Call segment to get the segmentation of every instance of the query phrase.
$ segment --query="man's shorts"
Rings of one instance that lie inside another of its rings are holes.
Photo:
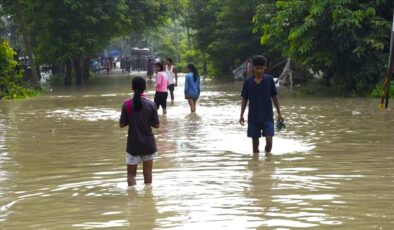
[[[166,92],[156,92],[154,97],[154,101],[158,109],[161,105],[162,109],[166,109],[166,103],[168,95],[168,93]]]
[[[129,165],[137,165],[146,161],[152,160],[156,157],[156,153],[148,155],[132,155],[126,152],[126,163]]]
[[[175,84],[171,84],[169,85],[168,86],[168,90],[171,92],[173,92],[175,88]]]
[[[260,136],[267,137],[274,136],[274,122],[267,122],[265,123],[248,123],[247,136],[253,138],[253,139],[258,138],[262,137]]]

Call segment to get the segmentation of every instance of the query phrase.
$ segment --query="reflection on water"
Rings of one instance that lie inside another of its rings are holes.
[[[251,140],[246,137],[246,128],[238,124],[241,82],[225,82],[205,81],[196,114],[190,114],[188,106],[182,95],[182,85],[176,89],[176,101],[168,106],[168,114],[161,117],[161,128],[155,131],[159,150],[154,166],[154,182],[152,186],[144,186],[140,168],[135,188],[127,188],[124,158],[126,131],[118,128],[118,119],[122,102],[130,95],[130,79],[126,77],[96,78],[91,85],[82,88],[56,89],[48,95],[27,100],[0,101],[0,225],[2,229],[91,229],[100,228],[145,229],[290,229],[298,228],[321,229],[390,229],[394,224],[393,194],[394,184],[394,158],[392,151],[394,144],[394,117],[392,111],[380,111],[373,99],[313,98],[299,98],[280,91],[282,109],[286,119],[287,128],[274,137],[273,156],[253,155]],[[153,98],[153,83],[149,82],[147,96]]]

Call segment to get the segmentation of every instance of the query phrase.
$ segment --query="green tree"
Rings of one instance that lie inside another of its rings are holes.
[[[29,20],[26,16],[28,14],[30,7],[32,3],[27,0],[0,0],[0,5],[1,3],[3,9],[8,15],[12,16],[13,20],[17,22],[23,37],[24,45],[26,53],[29,58],[29,62],[31,66],[31,78],[30,80],[33,85],[38,86],[39,82],[40,74],[38,66],[39,66],[36,60],[35,55],[33,51],[33,34],[28,24]]]
[[[260,36],[253,33],[254,26],[252,21],[256,11],[256,7],[262,0],[239,1],[235,0],[226,0],[222,1],[214,0],[197,0],[189,2],[190,13],[189,15],[190,19],[189,22],[190,26],[194,31],[193,35],[197,47],[203,54],[207,54],[209,62],[214,66],[218,74],[230,74],[232,69],[243,62],[247,58],[254,54],[260,54],[264,52],[263,47],[260,43]]]
[[[33,1],[21,0],[14,1],[10,0],[0,0],[2,5],[10,15],[15,15],[14,19],[18,24],[22,32],[27,31],[27,39],[25,43],[31,45],[26,47],[26,51],[31,53],[31,60],[36,57],[39,63],[52,64],[64,64],[65,68],[65,84],[71,84],[72,80],[72,73],[74,70],[76,77],[76,82],[79,84],[88,77],[90,57],[96,54],[110,44],[112,39],[129,33],[134,30],[141,30],[148,26],[158,23],[163,16],[160,12],[164,9],[162,1],[156,0],[148,0],[144,1],[136,0],[118,0],[110,1],[92,0],[88,1],[70,0],[55,0],[51,1],[37,0]]]
[[[14,50],[9,46],[8,42],[0,39],[0,98],[11,98],[24,97],[28,96],[33,92],[23,87],[22,72],[18,70],[18,62],[14,58],[16,54]]]
[[[127,18],[128,8],[125,1],[121,0],[109,1],[104,1],[96,0],[88,1],[66,0],[68,1],[58,0],[50,1],[36,0],[32,6],[33,12],[40,12],[32,15],[32,26],[35,30],[41,32],[36,34],[37,45],[36,49],[42,63],[64,63],[66,68],[65,75],[65,84],[70,85],[72,80],[71,76],[72,66],[74,66],[77,84],[82,83],[82,76],[86,79],[88,74],[89,62],[89,57],[95,54],[109,43],[111,38],[123,32],[130,24],[131,20]],[[81,69],[81,60],[84,64]]]
[[[324,78],[324,83],[328,85],[334,85],[345,92],[353,92],[364,93],[371,90],[375,85],[382,78],[387,60],[387,54],[394,1],[356,1],[346,0],[338,1],[332,0],[312,1],[303,1],[291,0],[289,1],[266,1],[259,5],[257,13],[254,19],[256,25],[256,29],[262,32],[261,42],[274,50],[281,52],[283,56],[289,57],[305,69],[315,72],[322,71]]]

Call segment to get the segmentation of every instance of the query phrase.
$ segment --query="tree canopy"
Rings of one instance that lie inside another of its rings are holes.
[[[275,62],[288,57],[304,72],[318,73],[323,76],[322,84],[335,87],[342,91],[362,94],[371,91],[382,79],[386,68],[391,24],[394,2],[389,0],[369,1],[334,0],[308,1],[251,0],[247,1],[227,0],[118,0],[109,1],[93,0],[88,1],[70,0],[55,0],[51,1],[37,0],[0,0],[0,33],[3,38],[11,34],[18,34],[22,39],[7,39],[15,43],[22,41],[26,52],[33,64],[60,64],[66,66],[65,83],[71,84],[71,67],[76,75],[77,83],[86,78],[88,59],[107,47],[128,44],[148,46],[157,55],[163,57],[171,56],[181,67],[192,61],[200,68],[209,69],[211,76],[227,76],[247,58],[255,54],[263,54]],[[36,82],[38,78],[32,78],[31,82]]]
[[[292,0],[288,1],[267,1],[259,5],[254,21],[257,29],[262,33],[261,42],[271,49],[280,51],[283,56],[291,58],[305,69],[315,72],[322,72],[326,83],[340,87],[345,91],[366,92],[371,90],[382,77],[386,67],[390,32],[394,2],[390,1],[353,1],[347,0],[337,1],[333,0],[311,1],[303,1]]]
[[[256,11],[257,5],[262,1],[258,0],[243,1],[231,0],[220,1],[216,0],[197,0],[195,1],[189,1],[189,8],[190,26],[194,31],[193,37],[195,38],[197,47],[208,54],[210,61],[220,75],[231,73],[231,70],[241,63],[247,58],[254,54],[262,54],[264,50],[260,43],[260,36],[252,32],[254,27],[252,21]]]

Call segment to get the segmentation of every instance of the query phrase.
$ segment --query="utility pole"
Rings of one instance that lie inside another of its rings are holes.
[[[394,10],[393,12],[393,23],[392,27],[390,44],[389,57],[388,68],[385,79],[384,86],[384,92],[381,99],[381,107],[383,110],[383,105],[384,103],[384,108],[388,108],[389,97],[390,89],[391,78],[393,73],[394,57],[393,58],[394,52]]]

